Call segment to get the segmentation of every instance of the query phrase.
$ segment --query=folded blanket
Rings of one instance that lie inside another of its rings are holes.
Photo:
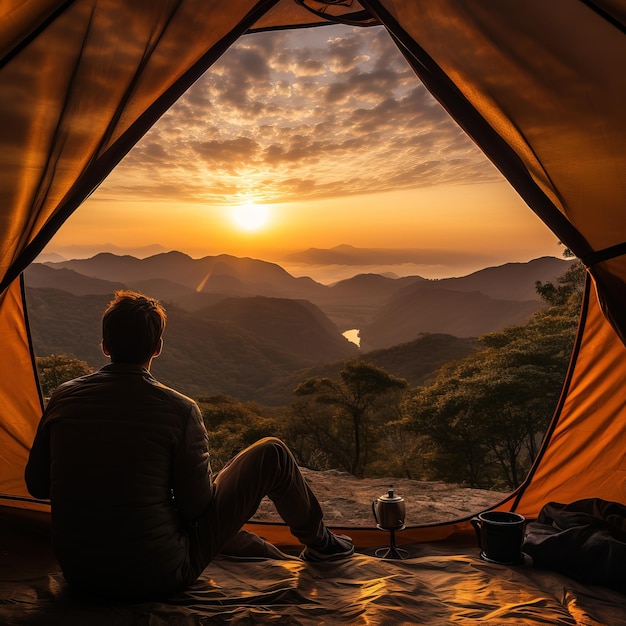
[[[600,584],[626,593],[626,505],[594,498],[580,500],[569,504],[549,503],[543,507],[536,522],[528,522],[522,551],[532,558],[534,566],[559,572],[586,584]]]

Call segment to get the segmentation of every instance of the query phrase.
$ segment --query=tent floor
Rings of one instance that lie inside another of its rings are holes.
[[[390,624],[552,624],[617,625],[626,624],[626,596],[606,588],[585,586],[559,574],[534,569],[528,563],[518,567],[508,567],[484,562],[479,558],[473,537],[458,537],[444,542],[401,546],[411,551],[407,560],[382,560],[370,554],[359,554],[347,561],[331,564],[307,564],[297,559],[250,561],[221,558],[212,563],[190,590],[158,602],[116,603],[94,603],[73,595],[66,584],[55,560],[45,532],[0,517],[0,623],[9,626],[33,625],[94,626],[221,624]]]

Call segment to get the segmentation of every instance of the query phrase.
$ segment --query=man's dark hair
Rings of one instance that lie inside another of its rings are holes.
[[[165,311],[161,304],[156,300],[139,293],[130,291],[117,291],[114,298],[109,304],[102,317],[102,332],[103,342],[113,362],[136,364],[147,363],[158,349],[160,340],[165,327],[166,317]]]

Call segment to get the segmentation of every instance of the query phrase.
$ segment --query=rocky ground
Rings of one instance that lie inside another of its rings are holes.
[[[303,469],[303,473],[322,504],[326,521],[331,526],[376,526],[372,513],[372,501],[385,494],[392,485],[396,494],[404,498],[406,509],[406,524],[411,525],[452,520],[467,516],[480,511],[502,500],[507,494],[500,492],[477,489],[465,488],[443,482],[380,478],[369,479],[358,479],[347,473],[333,470],[321,472]],[[272,504],[267,499],[261,505],[254,519],[261,521],[280,521]]]

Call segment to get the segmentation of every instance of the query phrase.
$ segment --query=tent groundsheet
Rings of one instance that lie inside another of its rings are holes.
[[[185,592],[167,598],[143,602],[99,602],[74,595],[65,582],[52,553],[47,536],[24,525],[0,520],[0,623],[6,626],[40,625],[53,626],[97,626],[229,624],[402,624],[534,624],[604,626],[626,624],[626,596],[604,587],[583,585],[561,574],[534,568],[529,562],[513,567],[481,561],[474,536],[459,534],[445,541],[403,545],[409,552],[409,558],[400,561],[379,559],[370,551],[343,562],[320,564],[305,563],[295,557],[289,560],[249,560],[219,558],[209,565],[197,582]]]
[[[626,86],[621,69],[626,61],[626,0],[516,0],[459,2],[454,0],[345,0],[211,0],[29,0],[0,3],[0,121],[5,132],[0,134],[0,444],[0,499],[41,508],[28,494],[22,475],[42,409],[21,276],[67,219],[181,95],[244,33],[354,20],[384,27],[425,86],[484,152],[533,211],[586,266],[592,287],[589,318],[581,328],[576,367],[560,404],[551,434],[532,476],[512,506],[523,515],[536,515],[546,501],[569,502],[583,498],[626,501],[626,402],[622,387],[626,370],[626,215],[624,211],[626,128],[624,114]],[[415,141],[420,142],[420,128],[415,127]]]

